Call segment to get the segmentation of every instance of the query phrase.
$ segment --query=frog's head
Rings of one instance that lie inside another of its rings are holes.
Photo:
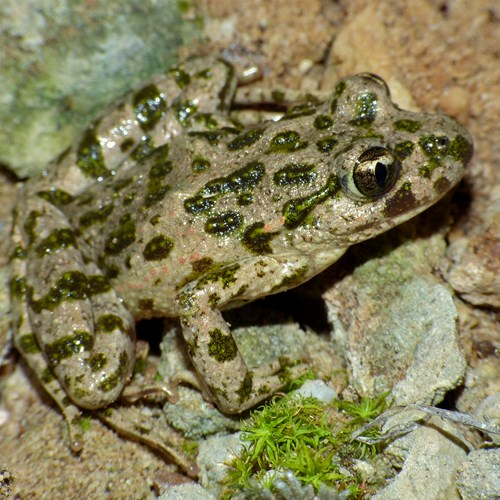
[[[327,213],[318,214],[321,225],[336,242],[350,244],[375,236],[423,211],[441,198],[460,181],[472,153],[472,139],[466,130],[452,119],[442,115],[416,113],[399,109],[391,100],[387,86],[379,77],[369,74],[362,74],[340,81],[328,106],[338,123],[343,123],[340,134],[342,146],[332,149],[330,163],[334,175],[330,177],[329,200],[319,210],[334,210],[335,217],[328,219]]]

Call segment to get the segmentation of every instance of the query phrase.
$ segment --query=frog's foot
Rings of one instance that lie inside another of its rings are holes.
[[[140,407],[127,407],[115,405],[102,410],[95,411],[96,415],[100,420],[119,434],[129,439],[140,442],[157,451],[163,456],[172,461],[177,465],[189,476],[193,478],[197,477],[199,470],[194,458],[187,455],[182,450],[186,448],[187,441],[183,438],[175,431],[165,426],[163,419],[158,419],[151,415],[145,415]]]
[[[177,385],[174,380],[174,383],[160,382],[152,382],[138,385],[136,384],[130,384],[125,387],[119,399],[128,403],[133,403],[141,399],[148,399],[152,398],[156,400],[166,400],[171,403],[177,403],[179,400],[179,395],[177,389]]]

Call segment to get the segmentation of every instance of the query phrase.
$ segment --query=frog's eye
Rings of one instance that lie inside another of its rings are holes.
[[[355,196],[363,198],[375,198],[381,196],[391,189],[397,179],[400,168],[399,163],[394,156],[388,149],[381,147],[371,147],[360,154],[353,168],[350,179],[348,179],[348,188]]]

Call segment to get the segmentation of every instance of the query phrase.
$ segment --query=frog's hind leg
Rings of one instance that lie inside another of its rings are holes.
[[[10,284],[11,306],[11,325],[13,332],[13,343],[16,348],[50,396],[57,403],[67,423],[71,450],[78,453],[82,447],[82,428],[80,424],[81,410],[69,400],[62,386],[50,368],[36,337],[30,325],[26,291],[26,253],[18,225],[14,224],[12,239],[14,243],[11,259],[11,275]]]
[[[61,408],[71,428],[73,448],[78,448],[78,439],[73,423],[80,415],[77,407],[91,409],[103,407],[116,400],[131,374],[134,362],[135,336],[133,319],[100,271],[84,258],[77,246],[75,235],[64,215],[57,207],[43,198],[32,196],[23,199],[21,192],[19,206],[23,208],[25,216],[16,218],[13,233],[14,248],[12,260],[11,294],[13,302],[15,345],[34,371],[40,381]]]

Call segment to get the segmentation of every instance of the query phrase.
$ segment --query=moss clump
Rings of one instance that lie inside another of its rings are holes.
[[[228,499],[250,490],[255,491],[257,484],[259,489],[274,491],[274,481],[288,471],[306,488],[312,488],[317,492],[324,488],[332,488],[337,491],[348,491],[348,498],[362,498],[369,492],[367,483],[353,467],[353,460],[372,457],[379,451],[379,446],[351,440],[352,433],[378,416],[386,409],[385,401],[386,393],[374,399],[365,398],[358,403],[336,401],[330,404],[323,403],[312,397],[305,398],[289,397],[276,398],[269,404],[253,412],[249,420],[243,425],[241,439],[245,444],[241,453],[232,460],[221,498]],[[369,431],[371,439],[377,437],[378,430],[372,426]]]

